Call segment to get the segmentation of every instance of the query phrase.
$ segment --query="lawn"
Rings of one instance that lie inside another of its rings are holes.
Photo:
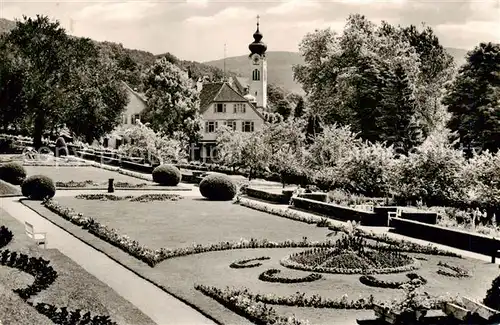
[[[173,294],[196,306],[225,324],[248,324],[247,320],[233,313],[213,300],[194,289],[194,284],[213,286],[223,289],[227,286],[237,288],[247,288],[254,294],[275,294],[279,296],[289,296],[299,292],[309,296],[317,294],[324,298],[339,299],[346,293],[350,301],[371,295],[380,302],[403,296],[402,290],[369,287],[359,282],[359,275],[323,274],[321,279],[313,282],[288,284],[259,281],[259,274],[271,268],[281,269],[280,275],[290,277],[304,277],[311,272],[286,269],[278,261],[291,253],[304,251],[300,248],[246,249],[212,252],[168,259],[152,268],[121,250],[101,240],[49,211],[36,202],[26,202],[26,204],[83,240],[94,245],[136,272],[149,279]],[[184,198],[178,201],[139,203],[120,201],[89,201],[68,197],[57,198],[59,203],[96,219],[103,224],[116,229],[150,248],[169,247],[189,247],[194,243],[205,244],[251,237],[273,241],[292,239],[299,240],[305,236],[312,240],[325,240],[329,232],[323,228],[286,219],[242,207],[230,202],[212,202],[199,199]],[[461,294],[478,299],[483,298],[492,281],[498,274],[498,266],[481,261],[465,258],[434,256],[410,253],[410,256],[424,257],[420,269],[414,271],[428,281],[423,289],[433,295]],[[311,324],[328,324],[333,323],[354,324],[357,318],[373,318],[373,311],[340,310],[274,306],[282,314],[309,320]],[[445,262],[466,269],[473,276],[459,279],[438,274],[438,262]],[[262,261],[262,265],[255,268],[232,269],[228,266],[236,260],[267,256],[269,260]],[[375,276],[379,279],[401,281],[407,279],[404,273]]]
[[[17,187],[0,180],[0,197],[4,196],[17,195],[21,195],[21,192],[19,188]]]
[[[3,248],[37,257],[41,257],[49,261],[58,274],[58,278],[47,288],[32,298],[35,303],[42,302],[60,306],[66,306],[70,309],[81,309],[85,311],[89,311],[94,315],[108,315],[119,324],[136,324],[151,325],[156,324],[129,302],[119,295],[109,287],[90,274],[70,259],[55,249],[43,249],[36,247],[25,234],[23,225],[0,209],[0,225],[4,225],[14,233],[14,240]],[[34,278],[30,275],[13,268],[0,265],[0,320],[5,324],[27,325],[38,324],[54,324],[48,318],[40,314],[33,308],[20,299],[12,290],[32,283]]]
[[[154,183],[148,181],[125,175],[115,172],[91,166],[77,167],[51,167],[29,166],[25,166],[26,171],[28,176],[40,174],[50,177],[55,182],[68,182],[72,181],[77,182],[92,181],[96,183],[101,183],[107,185],[108,179],[113,178],[117,182],[126,182],[132,184],[137,184],[146,183],[152,186]]]
[[[269,239],[276,241],[282,241],[288,239],[299,240],[305,236],[312,240],[322,240],[327,232],[324,228],[311,227],[306,225],[270,215],[266,213],[250,209],[228,202],[215,202],[202,199],[185,197],[177,201],[160,201],[144,203],[139,203],[127,201],[95,201],[66,197],[57,197],[57,202],[66,207],[70,207],[79,212],[117,230],[122,233],[153,249],[186,247],[194,243],[201,244],[208,244],[223,241],[237,241],[243,238]]]

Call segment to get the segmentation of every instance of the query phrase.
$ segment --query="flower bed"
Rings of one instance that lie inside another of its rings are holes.
[[[195,289],[200,291],[206,295],[210,296],[214,295],[219,296],[231,297],[243,295],[247,297],[250,300],[271,305],[279,305],[299,307],[321,308],[340,309],[352,309],[357,310],[372,309],[375,303],[373,294],[366,298],[360,298],[357,300],[349,300],[347,295],[343,295],[340,299],[325,298],[318,295],[306,296],[306,294],[298,292],[296,294],[288,296],[279,296],[275,294],[253,294],[247,289],[234,289],[226,288],[224,291],[217,288],[200,285],[195,285]]]
[[[174,194],[145,194],[138,196],[119,196],[111,194],[81,194],[74,197],[80,199],[90,200],[109,201],[118,201],[127,200],[133,202],[137,202],[144,203],[156,201],[176,201],[182,198],[180,195]]]
[[[91,180],[88,180],[79,182],[71,180],[72,181],[66,182],[60,182],[60,181],[55,183],[56,187],[63,188],[82,188],[100,186],[105,186],[108,184],[106,183],[98,184]],[[128,182],[119,182],[119,181],[114,183],[114,187],[121,188],[142,188],[148,186],[148,184],[146,183],[133,184]]]
[[[239,260],[232,263],[230,265],[231,268],[251,268],[258,267],[262,265],[263,264],[259,262],[251,263],[249,262],[268,260],[271,258],[269,257],[264,256],[262,257],[253,258],[247,259]]]
[[[378,279],[371,275],[364,275],[359,278],[360,282],[368,286],[374,287],[385,288],[396,289],[400,289],[404,284],[412,283],[418,286],[425,285],[427,282],[427,280],[415,273],[409,273],[405,275],[410,279],[407,281],[391,281]]]
[[[290,209],[284,210],[270,206],[265,204],[250,200],[240,199],[239,204],[246,207],[256,210],[264,212],[281,217],[310,224],[314,224],[320,222],[323,218],[318,216],[301,214],[301,213]]]
[[[57,278],[57,273],[50,264],[50,262],[40,257],[39,258],[31,257],[25,254],[15,252],[7,249],[0,252],[0,265],[14,268],[34,276],[34,282],[26,287],[13,290],[23,301],[32,306],[41,314],[46,316],[56,324],[64,325],[69,324],[106,325],[118,325],[107,316],[101,316],[97,315],[92,318],[90,312],[82,315],[81,310],[70,310],[66,307],[59,308],[51,304],[39,303],[35,304],[28,300],[42,291],[48,288]],[[12,232],[3,226],[0,226],[0,247],[4,247],[12,240],[13,236]]]
[[[269,282],[282,283],[286,284],[297,283],[312,282],[321,279],[322,275],[316,273],[312,273],[304,277],[295,278],[291,278],[279,276],[277,276],[281,271],[277,269],[270,269],[263,272],[259,275],[259,280]]]
[[[340,262],[340,260],[344,260],[346,264],[337,266],[337,263],[329,264],[328,260],[320,264],[326,263],[324,267],[318,263],[310,263],[310,258],[306,255],[317,253],[317,251],[311,250],[306,251],[292,254],[284,258],[279,262],[282,266],[298,270],[318,272],[322,273],[345,274],[384,274],[406,272],[420,268],[420,263],[416,260],[410,258],[408,264],[392,267],[367,267],[367,262],[360,258],[354,253],[350,254],[343,254],[339,256],[335,256],[335,262]],[[363,266],[361,267],[356,267],[357,263]]]
[[[231,289],[221,290],[217,288],[200,285],[195,285],[195,289],[200,291],[207,296],[211,298],[239,315],[244,317],[256,324],[263,325],[267,324],[284,325],[305,325],[309,323],[298,320],[294,317],[285,317],[278,315],[274,309],[268,307],[263,303],[252,299],[252,296],[245,292],[232,291]]]
[[[452,265],[445,262],[440,262],[437,264],[443,268],[437,270],[437,273],[445,276],[457,278],[464,278],[469,277],[471,276],[469,272],[461,267]],[[447,270],[446,269],[452,270],[451,271],[451,272]]]

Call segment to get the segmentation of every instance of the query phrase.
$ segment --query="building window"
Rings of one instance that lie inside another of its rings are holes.
[[[252,73],[252,80],[257,81],[261,80],[260,79],[260,71],[258,69],[254,69]]]
[[[253,132],[254,130],[254,122],[252,121],[246,121],[242,122],[242,131],[245,132]]]
[[[235,104],[234,105],[234,113],[245,113],[246,109],[246,107],[245,103],[237,103]]]
[[[214,105],[214,112],[217,113],[226,113],[226,104],[221,103],[217,103],[215,104]]]
[[[123,115],[122,118],[122,120],[123,124],[127,124],[128,120],[127,115]]]
[[[131,116],[131,124],[135,125],[136,123],[137,125],[137,120],[140,120],[140,114],[135,114]]]
[[[226,121],[226,126],[230,128],[234,131],[236,131],[236,121],[228,120],[230,121]]]
[[[218,124],[218,122],[216,121],[207,121],[205,124],[205,133],[212,133],[216,132]]]

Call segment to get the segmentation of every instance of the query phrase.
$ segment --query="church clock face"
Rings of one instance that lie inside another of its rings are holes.
[[[259,65],[260,63],[260,56],[258,54],[254,54],[252,57],[252,61],[254,65]]]

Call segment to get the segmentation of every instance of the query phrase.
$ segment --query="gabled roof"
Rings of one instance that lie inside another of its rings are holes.
[[[200,95],[200,108],[201,112],[205,111],[211,103],[216,102],[249,102],[242,95],[227,83],[220,82],[216,83],[204,83]]]
[[[256,108],[253,104],[249,102],[246,98],[227,83],[223,82],[219,82],[215,83],[205,83],[200,93],[200,112],[203,113],[207,110],[212,103],[217,102],[238,102],[247,103],[256,113],[260,117],[265,120],[262,114]]]
[[[126,89],[142,101],[146,104],[147,104],[147,99],[144,94],[142,94],[132,89],[127,83],[123,82],[122,82]]]

